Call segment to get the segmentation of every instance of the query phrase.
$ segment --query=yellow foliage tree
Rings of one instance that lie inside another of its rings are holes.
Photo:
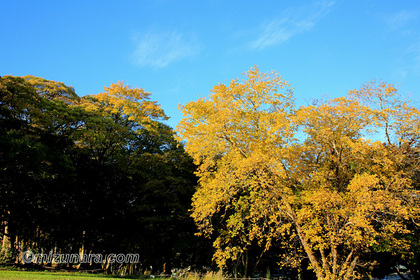
[[[71,104],[78,101],[80,99],[75,92],[74,88],[71,86],[67,86],[63,83],[44,79],[44,78],[32,76],[33,75],[22,76],[28,83],[34,87],[39,95],[50,100],[57,100],[62,101],[68,104]]]
[[[85,130],[83,130],[84,136],[80,138],[85,142],[78,142],[79,145],[87,147],[91,149],[98,159],[116,150],[117,147],[129,147],[133,140],[140,135],[146,130],[148,133],[157,134],[161,133],[162,127],[160,121],[168,119],[163,110],[157,102],[150,100],[150,93],[141,88],[134,88],[121,82],[113,83],[108,87],[104,87],[104,92],[94,95],[84,96],[77,105],[92,113],[90,119],[86,120]]]
[[[93,96],[89,96],[88,100],[91,101],[91,105],[85,105],[89,109],[100,110],[105,115],[112,116],[116,118],[123,117],[128,121],[133,121],[145,127],[152,128],[154,121],[167,120],[168,118],[156,101],[151,101],[150,98],[151,93],[147,92],[141,88],[134,88],[121,82],[115,84],[113,82],[109,87],[105,87],[103,92]]]
[[[237,260],[245,255],[251,244],[256,243],[264,250],[268,250],[274,242],[288,252],[282,258],[282,265],[299,266],[302,252],[309,259],[310,265],[318,279],[350,279],[356,277],[356,267],[364,262],[363,255],[386,239],[396,246],[409,246],[394,235],[408,233],[407,220],[416,221],[419,217],[419,192],[414,188],[412,168],[418,166],[418,158],[411,157],[418,151],[418,110],[394,98],[397,90],[391,85],[367,86],[358,91],[351,91],[348,98],[339,98],[295,110],[293,106],[293,89],[275,73],[261,73],[256,66],[247,73],[247,80],[241,83],[236,78],[228,85],[220,84],[215,86],[209,99],[203,98],[180,107],[184,116],[177,129],[181,139],[186,141],[186,150],[199,166],[197,173],[200,178],[199,185],[193,199],[192,213],[201,233],[207,235],[216,234],[214,259],[221,268],[226,267],[226,260]],[[364,138],[376,128],[384,128],[387,143],[375,142]],[[380,100],[379,108],[370,107],[365,103]],[[295,240],[299,240],[300,248],[294,248]]]

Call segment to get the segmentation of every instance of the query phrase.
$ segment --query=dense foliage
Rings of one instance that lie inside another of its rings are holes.
[[[107,270],[170,272],[172,267],[184,268],[190,266],[197,270],[211,264],[211,256],[216,266],[235,277],[275,273],[303,279],[353,279],[359,277],[381,277],[394,271],[405,277],[420,279],[420,110],[403,98],[392,84],[371,82],[343,97],[295,108],[293,88],[276,73],[262,73],[256,67],[245,74],[248,79],[215,86],[210,96],[180,106],[184,116],[177,129],[178,135],[163,122],[168,118],[149,93],[140,88],[133,88],[121,82],[105,87],[103,93],[79,97],[73,88],[62,83],[31,76],[20,77],[8,76],[0,77],[0,197],[2,261],[21,262],[22,251],[88,254],[135,253],[140,254],[140,263],[125,267],[109,263],[98,265]],[[95,269],[95,263],[81,265]]]
[[[202,242],[194,236],[194,224],[188,213],[197,179],[194,174],[195,167],[191,159],[175,139],[173,130],[161,122],[168,118],[156,102],[150,100],[150,94],[139,88],[132,88],[122,83],[112,84],[99,94],[81,97],[77,96],[73,88],[60,83],[31,76],[21,77],[5,76],[0,78],[0,198],[2,254],[4,260],[19,260],[21,251],[68,253],[100,253],[105,255],[112,253],[140,253],[141,261],[138,267],[154,267],[154,271],[169,271],[173,265],[179,266],[206,263],[205,254],[198,253],[197,248]]]
[[[193,216],[202,234],[216,237],[214,258],[220,268],[231,268],[245,276],[257,268],[261,257],[274,251],[279,263],[284,267],[301,269],[308,265],[318,279],[350,279],[371,273],[370,267],[380,264],[391,255],[397,256],[399,264],[404,264],[418,278],[420,198],[419,177],[420,111],[399,97],[395,86],[384,83],[370,83],[358,90],[351,91],[348,96],[294,108],[293,88],[276,73],[261,73],[256,67],[247,72],[247,81],[233,80],[229,85],[221,84],[215,86],[210,97],[191,102],[181,107],[184,117],[177,128],[181,138],[186,141],[186,150],[198,164],[199,187],[193,198]]]

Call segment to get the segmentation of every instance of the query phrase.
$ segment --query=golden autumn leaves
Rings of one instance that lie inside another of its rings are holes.
[[[181,106],[184,117],[178,127],[179,138],[184,140],[186,149],[198,165],[199,185],[193,199],[192,215],[202,233],[206,235],[216,234],[214,259],[222,269],[229,261],[235,265],[239,259],[247,258],[247,251],[257,246],[264,252],[275,246],[284,252],[281,261],[283,265],[298,266],[302,255],[308,259],[318,279],[349,279],[355,277],[358,264],[369,262],[364,255],[386,244],[389,251],[397,247],[410,253],[410,243],[403,235],[408,235],[419,218],[419,189],[416,175],[419,169],[419,110],[400,99],[396,87],[385,83],[370,83],[344,97],[296,109],[293,103],[293,89],[275,73],[262,73],[256,67],[247,72],[247,81],[234,80],[228,85],[220,84],[214,87],[210,96]]]
[[[105,87],[103,92],[93,96],[91,96],[90,101],[89,108],[102,111],[105,114],[117,116],[124,116],[129,121],[133,121],[143,125],[150,126],[154,120],[167,120],[168,118],[160,107],[156,101],[151,101],[150,98],[151,93],[147,92],[140,88],[133,88],[128,85],[124,85],[122,81],[115,84],[113,82],[109,87]]]
[[[419,231],[419,135],[420,129],[419,110],[401,98],[393,85],[382,83],[369,83],[343,97],[298,108],[294,106],[293,88],[276,73],[261,73],[258,68],[252,68],[246,75],[247,79],[242,82],[236,79],[230,83],[215,85],[210,96],[181,106],[184,117],[178,127],[179,138],[184,141],[186,150],[198,166],[199,185],[193,198],[192,215],[202,235],[214,236],[214,259],[221,268],[228,266],[237,267],[241,263],[246,268],[250,250],[253,257],[268,253],[274,248],[280,262],[284,266],[300,267],[302,257],[309,259],[310,266],[319,279],[350,279],[357,276],[359,266],[369,264],[371,252],[384,251],[400,254],[404,258],[411,258],[415,252],[413,238]],[[158,122],[167,118],[160,106],[149,98],[151,93],[119,83],[106,87],[101,94],[76,98],[73,89],[57,83],[47,83],[34,77],[25,77],[43,96],[90,112],[77,132],[84,135],[77,144],[91,149],[98,158],[115,149],[129,144],[134,130],[139,133],[143,130],[159,133]]]

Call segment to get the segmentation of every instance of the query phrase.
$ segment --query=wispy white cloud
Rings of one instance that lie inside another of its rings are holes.
[[[184,35],[177,32],[154,33],[150,32],[143,34],[138,34],[133,37],[133,40],[136,46],[134,51],[131,57],[134,64],[141,66],[165,67],[171,63],[175,62],[190,56],[196,55],[199,51],[199,47],[195,40],[191,37],[187,38]]]
[[[402,10],[389,14],[383,16],[383,22],[392,36],[397,36],[398,40],[403,43],[404,48],[396,54],[399,60],[399,65],[396,69],[398,75],[401,79],[405,79],[408,76],[414,75],[418,77],[420,76],[420,33],[417,27],[420,22],[420,10],[414,10]]]
[[[413,55],[412,70],[415,75],[419,77],[420,77],[420,37],[418,37],[416,42],[413,43],[408,49],[409,52]]]
[[[411,24],[416,21],[419,21],[420,17],[420,12],[411,10],[412,11],[406,10],[402,11],[400,11],[392,15],[385,17],[385,21],[388,26],[391,30],[398,30],[403,29],[410,28]]]
[[[271,46],[281,44],[287,41],[291,38],[301,33],[308,31],[313,28],[320,19],[326,15],[334,4],[332,1],[323,1],[307,6],[288,10],[284,12],[282,17],[263,23],[258,31],[260,35],[250,43],[252,48],[261,49]]]

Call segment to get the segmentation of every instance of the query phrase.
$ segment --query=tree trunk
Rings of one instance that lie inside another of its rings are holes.
[[[3,222],[5,223],[3,237],[2,244],[1,255],[5,257],[6,258],[11,248],[11,244],[12,245],[10,240],[9,229],[7,222],[8,221]]]
[[[321,266],[318,261],[315,255],[307,241],[298,222],[298,220],[295,212],[289,202],[284,199],[283,200],[287,208],[289,217],[291,218],[292,222],[294,225],[297,232],[297,235],[305,251],[306,255],[307,255],[317,277],[317,279],[324,279],[324,275],[322,272]]]

